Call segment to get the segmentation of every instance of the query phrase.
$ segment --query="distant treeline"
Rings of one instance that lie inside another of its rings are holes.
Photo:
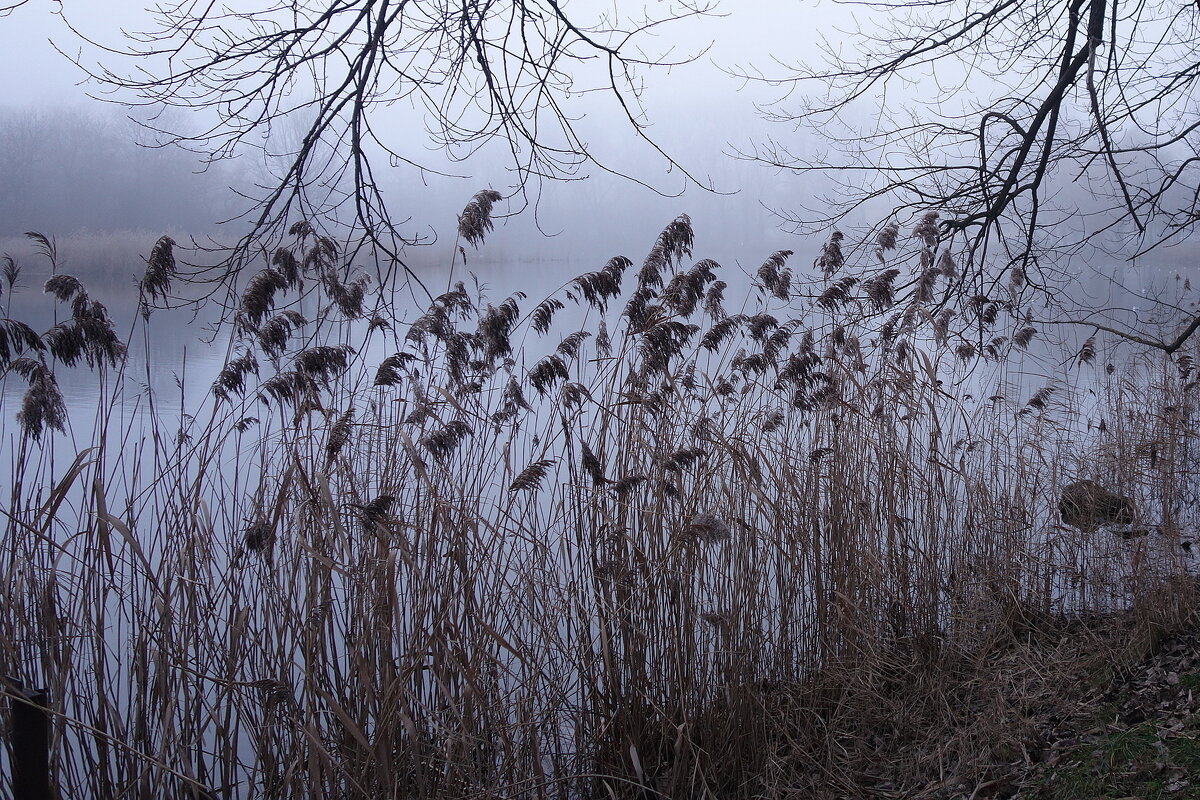
[[[200,233],[235,212],[228,189],[234,171],[228,163],[205,170],[199,158],[175,147],[154,147],[154,134],[124,116],[125,109],[94,109],[67,107],[0,109],[0,235],[18,234],[28,230],[52,230],[62,234],[79,230],[182,229]]]

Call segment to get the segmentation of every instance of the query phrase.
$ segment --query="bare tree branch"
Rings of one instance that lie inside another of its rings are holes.
[[[800,64],[775,75],[746,70],[740,76],[785,88],[788,96],[768,115],[815,135],[829,146],[818,154],[802,153],[776,140],[737,149],[733,155],[803,174],[823,174],[837,186],[813,208],[786,212],[785,218],[804,231],[840,223],[852,211],[870,210],[880,218],[912,218],[932,209],[940,212],[939,233],[944,242],[958,241],[961,275],[956,285],[963,296],[996,296],[1014,267],[1026,274],[1024,286],[1053,301],[1058,293],[1050,288],[1070,276],[1070,259],[1086,252],[1131,257],[1189,236],[1200,221],[1200,114],[1192,99],[1200,88],[1200,7],[1105,0],[1061,0],[1040,4],[993,0],[981,4],[963,0],[918,4],[884,0],[851,4],[870,12],[851,36],[826,45],[826,65]],[[1109,325],[1130,341],[1174,353],[1200,324],[1182,324],[1183,339],[1146,337],[1145,332]]]
[[[506,194],[520,205],[541,180],[572,179],[588,167],[621,174],[589,146],[579,127],[579,98],[599,90],[609,102],[590,101],[587,114],[614,114],[688,181],[701,182],[651,139],[639,100],[643,70],[690,61],[646,54],[650,31],[663,23],[708,13],[708,3],[680,0],[660,4],[657,16],[612,21],[603,15],[591,21],[553,0],[285,0],[242,10],[199,0],[179,0],[154,11],[157,28],[130,36],[134,45],[102,49],[111,61],[128,58],[128,66],[85,66],[92,77],[113,92],[105,97],[154,109],[175,107],[189,112],[169,125],[148,123],[163,140],[223,159],[260,148],[279,125],[298,119],[304,132],[275,179],[260,186],[247,220],[250,232],[236,249],[244,254],[262,237],[278,240],[296,218],[336,220],[400,266],[402,248],[418,239],[399,230],[380,187],[376,163],[414,167],[422,174],[447,170],[427,156],[435,148],[451,163],[477,156],[494,158],[503,152],[514,179]],[[413,137],[413,123],[424,129]]]

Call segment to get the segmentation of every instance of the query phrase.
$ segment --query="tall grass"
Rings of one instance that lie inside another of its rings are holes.
[[[407,324],[307,225],[239,288],[229,360],[190,423],[174,427],[152,416],[150,431],[109,425],[122,359],[91,340],[101,381],[93,444],[67,464],[27,420],[9,432],[11,491],[3,506],[1,672],[50,689],[55,717],[54,761],[63,797],[769,797],[804,794],[817,785],[852,794],[870,784],[865,758],[881,736],[917,737],[952,711],[947,688],[1029,629],[1057,617],[1133,609],[1146,629],[1177,623],[1192,597],[1179,533],[1194,526],[1194,374],[1189,360],[1132,363],[1088,383],[994,389],[1030,325],[1002,303],[975,298],[955,328],[944,313],[954,262],[921,232],[915,270],[896,251],[896,230],[880,238],[877,267],[852,274],[839,235],[824,248],[816,277],[790,268],[787,250],[766,258],[739,313],[727,314],[719,264],[691,259],[692,224],[682,216],[667,227],[639,266],[619,256],[539,302],[481,297],[459,284]],[[1056,516],[1058,490],[1081,477],[1131,493],[1152,536],[1136,540],[1066,528]],[[154,304],[170,291],[175,263],[162,239],[151,255],[136,336],[154,336]],[[61,353],[28,340],[4,357],[61,368]],[[939,755],[941,769],[967,769],[979,742]],[[917,288],[898,304],[905,280]]]

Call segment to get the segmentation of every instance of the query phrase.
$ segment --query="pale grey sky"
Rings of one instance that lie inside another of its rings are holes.
[[[689,188],[683,197],[658,197],[626,182],[604,176],[587,184],[549,185],[538,212],[544,231],[555,232],[578,227],[581,219],[633,241],[618,249],[633,251],[678,213],[687,212],[696,219],[699,256],[718,255],[703,245],[720,236],[722,258],[745,258],[748,264],[781,247],[811,248],[775,230],[776,221],[763,206],[787,207],[812,188],[794,178],[777,176],[757,165],[734,161],[721,154],[729,142],[742,144],[771,130],[757,117],[755,105],[775,97],[767,86],[745,86],[720,68],[757,64],[768,69],[775,59],[793,62],[815,57],[818,35],[833,35],[834,18],[846,18],[843,8],[813,0],[723,0],[716,11],[722,16],[692,19],[662,27],[656,44],[663,49],[675,46],[678,54],[710,49],[694,63],[649,72],[644,100],[653,136],[699,177],[711,176],[720,190],[752,189],[732,196],[715,196]],[[153,25],[143,0],[32,0],[0,21],[0,74],[4,75],[0,107],[88,103],[87,94],[100,92],[51,43],[91,64],[103,55],[70,32],[57,10],[83,34],[102,44],[121,46],[123,30],[141,30]],[[434,219],[413,221],[445,232],[453,212],[479,187],[490,184],[502,189],[508,173],[495,164],[459,165],[477,177],[433,189],[436,198],[413,204],[425,211],[435,208]],[[630,158],[622,167],[671,192],[685,186],[678,173],[667,173],[661,163],[623,143],[628,130],[589,120],[597,140],[610,138],[617,158]],[[577,0],[571,5],[584,11],[613,6],[629,14],[662,4],[640,0]],[[508,222],[510,239],[528,242],[533,219]],[[565,245],[562,241],[542,242],[538,249],[551,251]],[[251,9],[257,0],[236,0],[230,6]],[[414,186],[414,193],[430,194],[429,188]],[[413,213],[411,208],[399,208],[398,217]]]
[[[714,64],[726,66],[753,63],[769,66],[774,58],[794,62],[814,56],[819,33],[833,34],[836,21],[849,19],[845,9],[825,0],[721,0],[715,16],[686,20],[663,27],[657,41],[666,47],[678,43],[678,53],[691,52],[710,44],[707,54],[696,62],[669,70],[656,70],[653,89],[691,100],[708,99],[742,105],[731,100],[739,91],[739,82],[724,75]],[[88,89],[77,85],[83,77],[50,43],[69,53],[82,55],[85,62],[93,62],[99,53],[74,37],[64,23],[64,18],[85,35],[104,45],[121,46],[122,31],[137,31],[153,26],[147,0],[31,0],[0,20],[0,74],[7,76],[0,101],[7,105],[71,101],[84,95]],[[571,6],[591,7],[614,5],[614,0],[576,0]],[[618,9],[640,9],[646,3],[615,0]],[[252,8],[257,0],[235,0],[229,6]]]

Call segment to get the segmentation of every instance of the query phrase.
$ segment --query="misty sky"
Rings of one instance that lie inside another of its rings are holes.
[[[655,73],[664,90],[693,100],[718,99],[723,108],[739,109],[747,104],[734,99],[740,84],[714,67],[754,63],[766,68],[777,58],[789,64],[813,55],[820,33],[837,39],[836,30],[850,20],[848,13],[827,0],[722,0],[711,17],[688,20],[663,27],[657,40],[684,53],[710,45],[706,56],[695,63],[675,69],[671,76]],[[4,19],[0,34],[0,68],[6,76],[3,101],[6,105],[73,101],[83,96],[88,88],[78,86],[81,74],[53,48],[52,41],[65,52],[91,60],[97,54],[73,36],[64,23],[64,19],[88,37],[103,45],[120,45],[123,34],[153,27],[152,15],[144,10],[148,0],[62,0],[31,0]],[[615,6],[619,9],[655,8],[660,3],[617,0],[573,0],[566,7],[587,10]],[[257,0],[238,0],[233,6],[252,8]]]
[[[820,246],[779,231],[777,219],[766,208],[791,208],[813,187],[755,164],[733,161],[722,152],[770,132],[790,134],[760,121],[754,105],[772,100],[776,91],[764,86],[747,86],[721,69],[753,64],[770,70],[774,59],[793,63],[815,56],[818,32],[835,38],[834,15],[846,20],[845,14],[828,3],[725,0],[717,10],[722,16],[690,20],[664,27],[655,44],[677,55],[710,49],[692,64],[650,72],[644,101],[655,137],[690,170],[732,196],[710,195],[690,186],[682,197],[660,197],[620,178],[603,177],[584,183],[546,186],[537,212],[542,231],[569,235],[545,241],[538,236],[531,213],[505,224],[488,243],[507,249],[536,249],[543,257],[554,258],[567,246],[571,230],[587,224],[591,242],[604,241],[613,252],[640,253],[669,219],[681,212],[692,214],[698,233],[697,255],[744,262],[752,267],[772,250],[791,247],[806,253]],[[56,106],[95,103],[86,96],[103,90],[85,79],[50,43],[93,64],[99,54],[71,33],[49,0],[33,0],[0,22],[0,70],[7,78],[0,105],[10,107]],[[417,185],[395,202],[397,217],[413,216],[412,230],[427,229],[441,237],[453,224],[455,212],[476,189],[509,180],[503,165],[468,163],[471,180]],[[152,27],[145,0],[64,1],[65,18],[85,35],[102,44],[121,45],[123,31]],[[678,173],[670,173],[648,153],[635,151],[624,142],[629,130],[614,123],[596,129],[633,172],[671,194],[687,186]],[[571,5],[586,10],[612,5],[612,0],[584,0]],[[619,9],[642,8],[642,4],[617,3]],[[419,219],[414,207],[432,218]]]

